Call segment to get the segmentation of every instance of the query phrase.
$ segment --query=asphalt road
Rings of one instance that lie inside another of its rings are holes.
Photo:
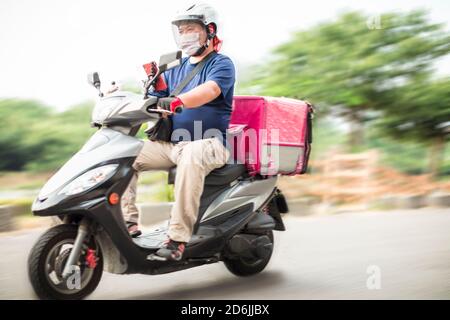
[[[154,276],[136,275],[114,275],[105,273],[99,286],[89,299],[450,299],[450,209],[429,209],[383,212],[361,212],[336,215],[297,218],[291,215],[285,219],[287,231],[275,233],[275,250],[271,261],[265,271],[256,276],[248,278],[238,278],[229,273],[222,263],[204,266],[170,274]],[[26,271],[26,261],[29,250],[42,230],[35,230],[26,232],[0,234],[0,299],[35,299],[34,294],[28,282]]]

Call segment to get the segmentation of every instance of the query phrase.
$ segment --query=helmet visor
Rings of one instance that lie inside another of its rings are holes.
[[[174,24],[172,26],[173,35],[176,45],[180,48],[182,42],[181,38],[186,41],[200,41],[200,34],[205,30],[204,26],[197,21],[189,20],[182,20],[178,25]]]
[[[178,15],[172,22],[172,24],[177,25],[177,26],[183,22],[188,22],[188,21],[204,24],[204,15]]]

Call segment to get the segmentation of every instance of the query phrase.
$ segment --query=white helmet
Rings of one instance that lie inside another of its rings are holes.
[[[172,21],[172,25],[173,24],[177,25],[179,22],[188,20],[195,21],[202,23],[205,27],[211,23],[214,23],[216,28],[218,23],[217,20],[217,16],[218,16],[216,11],[213,7],[208,4],[204,3],[198,3],[192,5],[185,9],[178,11],[175,17]]]
[[[216,51],[219,51],[222,42],[217,36],[218,19],[218,15],[215,9],[211,5],[204,3],[198,3],[190,6],[186,9],[181,10],[177,12],[176,16],[172,19],[172,23],[174,27],[174,37],[178,46],[179,44],[178,26],[182,22],[196,22],[204,26],[207,34],[207,41],[205,45],[194,55],[200,55],[209,45],[211,41]]]

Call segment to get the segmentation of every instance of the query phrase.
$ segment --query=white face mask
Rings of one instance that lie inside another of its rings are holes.
[[[187,33],[182,35],[181,36],[180,34],[177,42],[179,49],[181,49],[186,55],[191,56],[195,54],[202,46],[200,43],[200,34],[198,33]]]

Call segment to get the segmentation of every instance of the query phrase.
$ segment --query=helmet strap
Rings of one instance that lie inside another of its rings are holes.
[[[191,56],[198,56],[202,54],[208,47],[208,44],[209,40],[207,40],[207,43],[198,49],[197,52],[194,52],[196,53]]]

